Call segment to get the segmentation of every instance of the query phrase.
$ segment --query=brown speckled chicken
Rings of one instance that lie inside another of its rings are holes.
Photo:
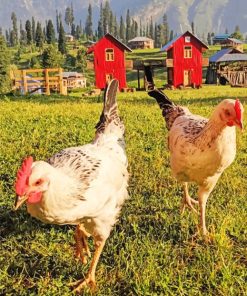
[[[165,119],[168,131],[168,145],[170,152],[170,163],[173,174],[177,180],[183,183],[184,195],[182,209],[182,213],[186,206],[197,212],[193,205],[199,202],[200,214],[200,225],[203,235],[207,234],[205,218],[205,213],[207,200],[210,194],[224,170],[233,162],[236,154],[236,134],[235,127],[243,128],[243,107],[239,100],[225,99],[217,105],[209,119],[191,113],[187,108],[175,105],[162,91],[155,89],[150,68],[145,69],[146,78],[148,83],[148,94],[156,99],[162,111],[162,114]],[[199,187],[198,194],[198,201],[191,198],[188,192],[188,182],[193,182],[197,183]]]

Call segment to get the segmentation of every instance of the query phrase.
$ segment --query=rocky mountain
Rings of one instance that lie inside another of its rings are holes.
[[[167,14],[169,26],[175,32],[179,33],[191,28],[191,22],[194,22],[196,33],[200,35],[207,32],[224,33],[227,28],[229,33],[234,31],[237,24],[240,28],[241,32],[247,34],[247,0],[134,0],[126,0],[122,1],[116,0],[109,0],[110,6],[117,16],[123,15],[125,17],[127,9],[130,9],[130,12],[137,21],[141,20],[144,23],[152,18],[154,22],[160,22],[165,12]],[[11,26],[11,13],[15,12],[18,19],[24,22],[34,16],[36,20],[44,21],[52,18],[55,22],[56,10],[64,15],[65,10],[72,2],[74,11],[75,19],[77,23],[81,20],[84,25],[89,3],[91,3],[93,8],[93,16],[96,27],[97,23],[100,4],[103,0],[0,0],[0,26],[5,30]]]

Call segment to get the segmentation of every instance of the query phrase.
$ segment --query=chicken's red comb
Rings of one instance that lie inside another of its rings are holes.
[[[236,99],[234,109],[235,107],[236,117],[240,122],[242,120],[241,107],[239,99]]]
[[[21,167],[18,171],[17,173],[17,177],[15,187],[16,194],[20,196],[24,195],[26,192],[26,188],[28,184],[28,180],[31,173],[31,169],[33,162],[33,158],[30,156],[24,160]]]

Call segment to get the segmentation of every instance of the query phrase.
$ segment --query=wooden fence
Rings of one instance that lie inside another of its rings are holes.
[[[63,79],[62,71],[63,72],[62,68],[49,68],[45,69],[33,69],[15,70],[10,73],[11,78],[13,82],[13,89],[19,90],[24,94],[32,93],[40,91],[41,93],[45,93],[46,95],[50,95],[51,91],[58,92],[63,95],[67,95],[67,81]]]

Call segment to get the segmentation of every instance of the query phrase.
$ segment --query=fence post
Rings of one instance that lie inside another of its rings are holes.
[[[23,82],[24,94],[25,96],[28,92],[27,79],[26,74],[26,70],[22,70],[22,78]]]
[[[45,71],[45,81],[46,91],[46,95],[50,95],[50,89],[49,78],[49,74],[48,69],[43,70]]]

